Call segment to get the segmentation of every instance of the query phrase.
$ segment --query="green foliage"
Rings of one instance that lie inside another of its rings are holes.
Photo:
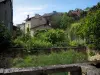
[[[63,29],[68,29],[70,25],[73,21],[73,18],[68,16],[67,13],[64,13],[62,17],[61,22],[60,28]]]
[[[96,55],[95,52],[91,51],[90,51],[89,55],[92,56]]]
[[[90,10],[90,11],[94,11],[94,12],[98,10],[100,10],[100,2],[98,2],[97,5],[93,6]]]
[[[89,49],[94,50],[95,49],[95,45],[93,44],[89,44],[88,47]]]
[[[75,41],[71,41],[70,43],[70,46],[78,46],[78,42],[74,40]]]
[[[47,32],[40,32],[35,35],[36,37],[36,38],[47,41],[53,44],[56,44],[58,42],[63,42],[65,39],[64,35],[65,37],[65,35],[63,30],[57,29],[51,29],[49,30],[45,31]]]
[[[15,44],[15,46],[20,47],[25,43],[21,40],[22,38],[23,37],[19,37],[13,41]]]
[[[3,49],[1,48],[6,48],[10,45],[11,41],[11,37],[9,32],[6,27],[2,24],[0,24],[0,48]]]
[[[78,23],[75,23],[71,24],[71,26],[69,30],[69,35],[71,40],[74,40],[80,37],[78,34],[78,30],[79,30],[80,23],[76,22]]]
[[[85,45],[85,41],[83,37],[80,37],[79,33],[78,33],[80,29],[79,28],[81,24],[80,22],[78,22],[71,24],[71,25],[68,33],[70,42],[69,45],[72,46],[84,46]]]
[[[82,46],[85,46],[85,42],[81,39],[80,40],[76,40],[70,41],[69,45],[73,47],[73,46],[77,47],[80,46],[78,47]]]
[[[61,64],[69,64],[73,63],[82,62],[87,60],[87,56],[85,54],[76,52],[77,51],[69,50],[70,51],[65,51],[67,52],[63,51],[59,53],[52,53],[48,55],[43,54],[45,55],[41,54],[43,55],[34,56],[36,55],[31,56],[33,55],[29,56],[27,56],[23,58],[15,58],[13,61],[13,66],[16,67],[30,67],[35,66],[33,67],[42,66],[54,65]]]
[[[53,44],[56,44],[56,42],[60,42],[64,41],[65,37],[64,36],[64,31],[62,30],[57,29],[57,30],[52,29],[50,30],[49,30],[47,34],[48,40],[49,41]]]
[[[52,43],[49,42],[44,40],[38,39],[33,39],[34,43],[33,41],[33,48],[48,48],[52,47]]]
[[[30,35],[26,34],[25,35],[18,37],[16,37],[18,38],[14,40],[15,47],[21,47],[27,49],[23,51],[27,52],[25,53],[29,53],[33,52],[32,49],[44,48],[48,48],[52,46],[53,45],[49,42],[45,40],[36,38],[37,37],[31,37]]]
[[[79,36],[84,37],[85,37],[87,44],[94,44],[95,46],[95,48],[99,49],[100,47],[100,41],[99,43],[100,39],[99,36],[100,38],[100,10],[98,10],[94,12],[89,12],[87,16],[88,17],[85,17],[82,21],[82,22],[80,26],[79,32],[81,35]]]
[[[51,17],[51,26],[56,29],[59,28],[60,28],[62,15],[55,15]]]
[[[84,11],[88,11],[92,8],[88,7],[84,9],[86,10]]]

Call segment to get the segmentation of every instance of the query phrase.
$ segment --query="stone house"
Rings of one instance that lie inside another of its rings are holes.
[[[12,34],[13,26],[13,4],[12,0],[0,0],[0,23],[3,23],[8,29]]]
[[[23,24],[19,24],[15,25],[23,32],[21,33],[25,33],[25,23],[21,23]]]
[[[27,17],[25,25],[25,32],[26,34],[28,30],[28,28],[31,34],[32,37],[37,30],[50,29],[51,27],[47,19],[44,17],[38,14],[37,14],[33,17],[29,18],[29,16]]]

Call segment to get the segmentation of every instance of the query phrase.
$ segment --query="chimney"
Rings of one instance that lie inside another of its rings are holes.
[[[29,15],[27,15],[27,19],[29,19]]]

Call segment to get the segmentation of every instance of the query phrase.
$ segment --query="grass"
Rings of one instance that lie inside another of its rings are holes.
[[[73,50],[68,50],[70,51],[64,51],[57,53],[53,53],[53,52],[50,54],[49,55],[43,54],[37,56],[35,55],[29,55],[22,58],[20,57],[13,59],[13,67],[31,67],[46,66],[52,65],[63,64],[69,64],[81,62],[87,61],[87,55],[86,55],[82,53],[77,52]]]

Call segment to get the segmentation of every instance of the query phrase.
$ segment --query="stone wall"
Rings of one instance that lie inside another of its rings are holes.
[[[10,0],[5,0],[1,2],[0,3],[0,23],[4,23],[4,26],[5,24],[8,29],[9,30],[12,32],[13,22],[13,12],[12,1]]]
[[[76,64],[62,65],[56,65],[45,67],[41,67],[33,68],[35,67],[31,68],[16,68],[4,69],[0,69],[0,75],[46,75],[54,73],[65,72],[70,72],[70,74],[68,75],[100,75],[100,68],[96,68],[95,66],[90,65],[90,63],[79,63],[81,64]]]

